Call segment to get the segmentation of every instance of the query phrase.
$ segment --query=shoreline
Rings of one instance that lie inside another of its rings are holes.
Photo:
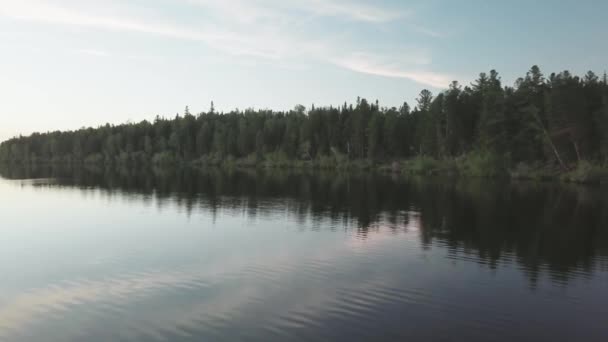
[[[11,168],[18,167],[36,168],[41,167],[54,167],[115,168],[119,167],[130,168],[184,168],[207,169],[292,170],[311,170],[345,172],[375,172],[406,176],[469,178],[479,178],[499,180],[522,180],[544,182],[560,182],[592,185],[603,184],[608,184],[608,167],[586,161],[582,161],[572,166],[568,172],[560,171],[557,167],[538,163],[532,163],[528,164],[520,163],[514,166],[507,167],[496,160],[489,160],[473,156],[465,156],[457,158],[439,160],[432,158],[426,157],[389,161],[372,161],[367,159],[349,160],[337,160],[333,158],[322,158],[315,160],[294,160],[270,158],[266,157],[258,159],[248,158],[215,158],[205,157],[192,161],[176,160],[157,162],[150,160],[119,160],[108,162],[101,160],[53,160],[17,162],[0,161],[0,166]]]

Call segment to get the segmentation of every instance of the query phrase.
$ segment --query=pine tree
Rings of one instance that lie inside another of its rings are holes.
[[[486,149],[495,153],[501,154],[505,152],[507,147],[505,108],[504,90],[502,87],[500,78],[495,70],[491,70],[488,78],[486,80],[485,76],[480,77],[477,84],[481,93],[481,108],[479,126],[479,145],[482,149]]]

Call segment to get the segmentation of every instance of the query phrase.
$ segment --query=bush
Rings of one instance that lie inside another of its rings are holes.
[[[160,152],[162,153],[157,153],[153,156],[152,160],[153,164],[158,165],[168,165],[176,163],[176,159],[172,152]]]
[[[224,160],[219,155],[215,154],[208,154],[210,155],[205,155],[193,161],[192,164],[199,167],[211,167],[220,166],[223,164]]]
[[[338,165],[338,163],[335,157],[333,156],[321,156],[316,160],[315,165],[317,168],[322,169],[336,169]]]
[[[267,154],[265,156],[264,166],[267,168],[286,168],[290,167],[291,164],[289,159],[285,153],[278,151],[280,152],[275,152]]]
[[[514,168],[510,170],[509,174],[512,179],[520,179],[543,180],[548,180],[555,179],[557,175],[557,171],[549,167],[538,162],[534,163],[529,163],[519,162]]]
[[[84,159],[84,164],[87,165],[103,165],[105,161],[105,160],[104,156],[100,153],[97,153],[89,155]]]
[[[121,152],[115,159],[117,164],[125,166],[125,165],[129,165],[131,161],[131,157],[129,153],[125,152]]]
[[[430,175],[439,173],[441,167],[441,163],[437,160],[433,158],[426,156],[419,156],[407,161],[405,164],[405,170],[406,172],[418,175]]]
[[[608,169],[604,167],[594,164],[588,161],[581,161],[577,164],[576,168],[562,176],[562,180],[569,182],[582,183],[600,183],[608,181]]]
[[[462,174],[478,177],[500,177],[508,175],[508,162],[509,158],[500,156],[498,154],[487,151],[474,151],[458,159],[457,162],[458,171]]]
[[[258,158],[256,153],[252,153],[246,157],[242,158],[239,159],[234,162],[235,166],[240,167],[254,167],[258,165]]]

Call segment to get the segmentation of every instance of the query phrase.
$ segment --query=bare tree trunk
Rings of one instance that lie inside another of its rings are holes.
[[[436,133],[437,153],[438,159],[441,159],[443,150],[443,144],[441,136],[441,130],[440,123],[437,123],[436,129]]]
[[[578,143],[576,141],[572,141],[577,156],[577,160],[580,164],[581,159]]]
[[[563,161],[560,155],[551,138],[547,131],[543,128],[543,132],[544,131],[548,141],[554,153],[556,158],[558,161],[563,171],[568,171],[568,168]]]
[[[542,123],[542,122],[536,113],[534,113],[534,116],[537,122],[543,131],[544,134],[549,144],[553,151],[555,156],[559,163],[563,171],[568,171],[567,167],[564,163],[557,149],[552,140],[550,135]]]

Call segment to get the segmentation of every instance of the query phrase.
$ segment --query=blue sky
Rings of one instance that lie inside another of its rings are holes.
[[[378,101],[385,106],[398,106],[405,101],[412,102],[421,89],[427,88],[436,93],[455,79],[467,85],[480,72],[496,68],[508,85],[536,63],[547,73],[566,69],[579,74],[592,70],[601,73],[607,68],[608,1],[525,1],[439,0],[413,1],[379,0],[375,1],[319,0],[0,0],[0,141],[18,134],[148,119],[158,115],[171,116],[189,106],[192,112],[207,110],[211,101],[221,110],[252,108],[291,109],[297,104],[324,106],[352,102],[359,96]]]

